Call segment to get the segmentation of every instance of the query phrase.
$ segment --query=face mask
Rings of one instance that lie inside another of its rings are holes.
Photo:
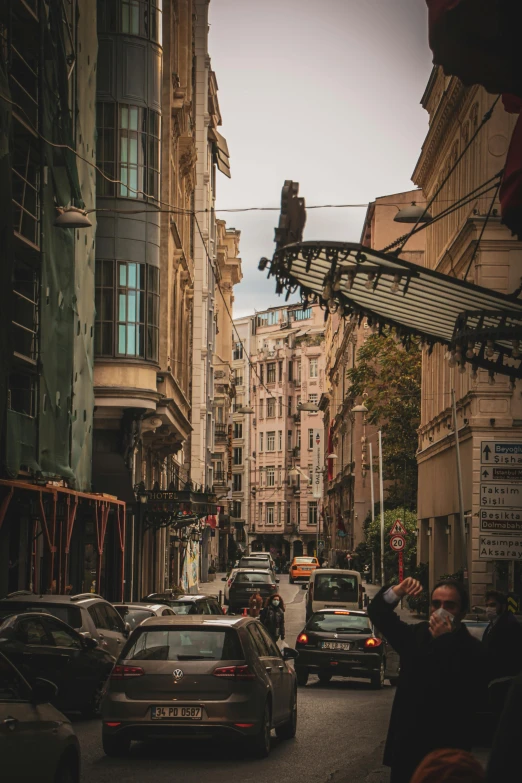
[[[496,607],[486,607],[486,616],[487,616],[489,621],[490,621],[494,620],[497,616],[497,612]]]
[[[437,616],[442,620],[449,620],[452,627],[455,627],[456,622],[454,616],[442,607],[437,610],[433,613]]]
[[[278,607],[280,603],[280,601],[276,599],[274,600],[273,600],[272,604],[274,607]]]

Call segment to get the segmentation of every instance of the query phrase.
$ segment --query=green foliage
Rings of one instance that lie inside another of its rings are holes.
[[[416,509],[417,473],[416,453],[418,442],[417,432],[420,422],[421,378],[421,351],[418,341],[412,340],[406,350],[390,331],[380,334],[372,334],[358,351],[356,366],[346,372],[350,385],[348,394],[354,398],[367,394],[365,401],[368,411],[368,422],[381,427],[383,435],[383,466],[384,480],[390,483],[387,489],[387,503],[388,507],[405,506],[411,510]]]
[[[407,599],[409,608],[418,614],[427,616],[429,607],[429,565],[426,563],[419,563],[408,576],[411,576],[419,581],[423,587],[423,592],[419,595],[414,597],[410,596]]]
[[[404,561],[404,570],[405,576],[409,576],[416,567],[417,541],[415,533],[417,526],[416,512],[407,511],[405,520],[403,508],[387,509],[384,515],[384,542],[385,546],[384,553],[385,581],[390,584],[396,583],[398,575],[398,554],[391,549],[389,542],[391,529],[396,520],[400,520],[407,530],[406,545],[403,553]],[[380,579],[380,512],[376,510],[376,517],[373,524],[370,517],[365,522],[366,541],[358,546],[356,551],[362,568],[367,564],[371,566],[371,553],[374,551],[376,576]]]

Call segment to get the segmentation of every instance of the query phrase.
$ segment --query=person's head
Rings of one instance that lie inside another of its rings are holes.
[[[279,594],[275,594],[267,599],[267,606],[272,606],[275,608],[281,608],[284,612],[285,608],[283,600]]]
[[[469,600],[467,592],[463,585],[460,582],[450,579],[439,581],[435,586],[431,594],[430,607],[430,615],[442,608],[454,616],[456,621],[462,620],[468,611],[469,605]]]
[[[468,752],[458,749],[440,749],[428,754],[417,768],[410,783],[482,783],[485,779],[485,773],[479,762]]]
[[[490,590],[486,592],[485,599],[486,613],[490,619],[494,619],[497,616],[507,611],[507,596],[502,592],[494,590]]]

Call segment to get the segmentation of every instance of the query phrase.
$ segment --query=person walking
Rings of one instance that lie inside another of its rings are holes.
[[[256,593],[250,597],[249,602],[249,608],[248,612],[250,617],[258,618],[262,612],[263,606],[263,597],[258,593]]]
[[[490,621],[483,634],[482,641],[486,654],[487,666],[488,688],[490,704],[495,715],[500,717],[512,679],[522,671],[522,626],[508,610],[508,604],[507,595],[495,590],[490,590],[485,594],[486,604],[486,613]]]
[[[469,751],[472,745],[474,715],[483,699],[485,690],[485,657],[481,642],[473,637],[461,622],[468,610],[469,602],[467,592],[461,584],[452,580],[441,580],[432,590],[429,622],[410,624],[401,620],[394,610],[403,597],[419,595],[423,590],[421,583],[410,577],[394,587],[381,589],[368,606],[368,614],[372,622],[399,655],[401,664],[399,682],[392,709],[384,756],[384,764],[391,767],[391,783],[409,783],[417,766],[431,751],[442,748],[456,748]]]
[[[285,608],[283,600],[279,594],[275,594],[267,599],[265,605],[260,617],[261,621],[272,638],[276,642],[280,639],[285,640],[285,620],[284,616]]]

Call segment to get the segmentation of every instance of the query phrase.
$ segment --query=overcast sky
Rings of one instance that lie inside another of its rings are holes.
[[[223,120],[222,132],[230,147],[232,180],[218,174],[218,209],[259,206],[279,206],[282,184],[287,178],[298,182],[307,204],[364,203],[378,196],[411,189],[411,175],[427,130],[427,116],[419,103],[431,71],[431,55],[427,41],[427,9],[422,0],[222,0],[210,0],[210,52],[219,87],[219,99]],[[278,212],[218,215],[242,232],[240,248],[243,261],[243,281],[235,290],[234,316],[238,317],[279,304],[274,282],[256,269],[260,256],[272,256]],[[329,209],[308,211],[305,239],[359,240],[365,209]]]

